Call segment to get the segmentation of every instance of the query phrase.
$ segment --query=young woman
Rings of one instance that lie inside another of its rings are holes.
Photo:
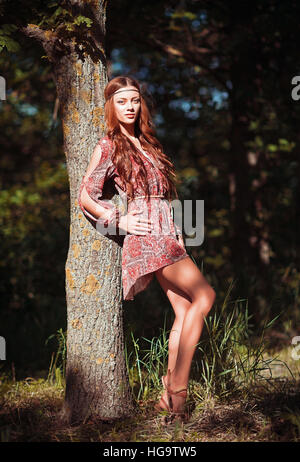
[[[192,359],[203,328],[204,320],[213,305],[216,294],[198,268],[187,254],[179,227],[174,223],[169,206],[173,196],[178,197],[173,180],[176,177],[173,164],[163,152],[161,144],[155,137],[149,110],[141,92],[139,82],[127,75],[113,78],[107,85],[104,93],[106,101],[105,106],[106,136],[101,139],[95,148],[85,175],[81,184],[78,199],[83,213],[98,227],[113,227],[125,236],[123,244],[122,259],[122,274],[123,294],[124,300],[132,300],[136,294],[147,288],[154,275],[165,292],[175,312],[175,318],[169,338],[168,374],[162,377],[164,392],[159,403],[154,407],[158,410],[168,410],[166,424],[175,420],[186,421],[185,403]],[[127,213],[122,215],[117,207],[106,201],[101,199],[104,184],[112,179],[122,199],[127,202]]]

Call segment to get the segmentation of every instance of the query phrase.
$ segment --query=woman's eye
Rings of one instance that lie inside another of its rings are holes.
[[[122,100],[118,100],[117,103],[122,103],[125,101]],[[138,103],[141,101],[139,100],[134,100],[134,103]]]

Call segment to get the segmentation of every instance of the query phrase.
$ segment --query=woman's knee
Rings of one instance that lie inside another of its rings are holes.
[[[197,306],[198,310],[202,315],[207,316],[213,306],[216,297],[216,293],[214,289],[209,285],[205,286],[207,287],[201,289],[196,299],[195,305]]]
[[[191,305],[191,301],[184,292],[180,291],[180,293],[176,288],[176,292],[173,290],[169,290],[167,291],[167,295],[172,306],[174,311],[176,320],[180,323],[183,322],[183,321],[188,310]]]

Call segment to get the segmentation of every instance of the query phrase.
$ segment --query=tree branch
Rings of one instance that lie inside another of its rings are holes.
[[[29,24],[25,27],[21,28],[21,32],[28,36],[37,40],[41,43],[48,56],[49,60],[55,63],[59,55],[65,55],[67,51],[71,54],[75,51],[75,42],[69,39],[63,39],[59,37],[58,32],[58,27],[56,31],[42,29],[38,26],[34,24]]]
[[[29,37],[34,38],[39,41],[43,44],[47,39],[50,39],[51,35],[51,34],[55,34],[53,32],[46,30],[41,29],[40,27],[34,24],[29,24],[25,27],[21,28],[21,32],[22,32]]]

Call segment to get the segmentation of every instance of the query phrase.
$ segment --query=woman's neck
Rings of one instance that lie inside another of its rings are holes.
[[[123,125],[121,125],[121,132],[130,139],[133,144],[139,149],[143,151],[141,144],[139,140],[131,130],[129,131],[125,130]]]
[[[136,138],[135,133],[135,131],[134,126],[130,125],[128,125],[120,124],[120,128],[122,133],[130,138]]]

